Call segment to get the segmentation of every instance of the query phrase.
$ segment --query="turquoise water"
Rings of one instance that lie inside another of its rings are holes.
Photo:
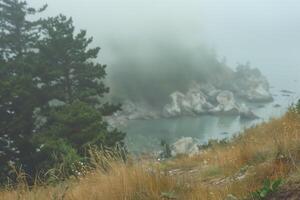
[[[281,70],[274,70],[274,74],[270,73],[268,77],[271,85],[271,91],[274,96],[274,102],[266,104],[250,104],[249,106],[253,108],[253,110],[261,119],[251,121],[247,120],[242,120],[238,117],[230,116],[219,116],[205,115],[193,117],[183,117],[171,119],[136,120],[130,121],[128,126],[123,129],[127,134],[127,138],[126,140],[128,148],[131,152],[136,153],[156,151],[160,149],[160,141],[163,139],[171,143],[182,137],[192,137],[198,139],[200,143],[204,143],[211,139],[219,139],[231,137],[235,134],[241,133],[245,128],[253,126],[264,121],[268,121],[270,118],[279,117],[284,114],[289,106],[298,99],[300,98],[300,78],[297,72],[299,70],[295,68],[295,71],[291,70],[287,71]],[[289,96],[285,96],[279,91],[285,89],[295,92]],[[274,104],[279,104],[281,107],[275,107]]]

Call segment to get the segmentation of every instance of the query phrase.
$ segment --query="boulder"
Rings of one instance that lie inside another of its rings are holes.
[[[192,156],[198,153],[199,153],[199,144],[198,140],[195,139],[191,137],[183,137],[181,138],[171,145],[171,155],[174,156],[178,155],[183,154],[187,155]]]

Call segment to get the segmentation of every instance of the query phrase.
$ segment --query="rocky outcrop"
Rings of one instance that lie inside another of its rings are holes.
[[[163,117],[176,117],[184,115],[209,114],[217,114],[240,115],[245,118],[255,118],[255,114],[244,104],[239,105],[236,101],[234,95],[231,91],[225,90],[224,91],[215,89],[216,88],[210,85],[206,85],[202,87],[198,85],[194,85],[186,94],[179,92],[175,92],[170,95],[170,103],[165,106],[163,110]]]
[[[192,156],[198,153],[199,153],[199,141],[191,137],[183,137],[181,138],[171,145],[171,155],[174,156],[183,154],[186,155]]]
[[[269,90],[269,84],[267,80],[258,69],[253,69],[246,65],[239,66],[234,74],[230,79],[230,83],[224,83],[223,87],[219,85],[219,89],[210,83],[202,84],[194,82],[192,83],[190,88],[185,92],[175,91],[169,95],[169,103],[162,107],[154,111],[153,109],[139,103],[134,103],[129,101],[123,102],[122,110],[107,118],[108,122],[111,124],[126,124],[127,120],[144,119],[150,119],[162,117],[168,118],[175,117],[179,117],[184,115],[188,115],[192,116],[202,114],[212,114],[217,115],[222,114],[239,116],[244,119],[254,119],[258,118],[252,110],[245,104],[245,100],[253,102],[267,102],[272,100],[272,96]]]
[[[236,95],[241,97],[249,101],[256,102],[268,102],[273,100],[273,98],[269,90],[270,88],[267,78],[261,74],[261,72],[257,69],[250,68],[250,66],[246,65],[240,65],[237,69],[235,73],[234,78],[232,81],[232,89]]]
[[[185,95],[179,92],[175,92],[170,95],[171,102],[164,107],[163,110],[163,116],[166,117],[174,117],[178,116],[182,114],[182,102],[185,97]]]
[[[104,118],[112,128],[121,127],[126,126],[127,122],[130,120],[144,119],[142,120],[158,118],[160,116],[159,113],[142,105],[137,105],[130,101],[127,101],[123,103],[121,110],[114,113],[113,115],[104,117]]]
[[[208,101],[207,103],[206,96],[199,89],[195,88],[192,88],[185,94],[179,92],[175,92],[170,95],[170,103],[166,105],[163,109],[163,116],[166,117],[174,117],[182,115],[188,115],[199,114],[207,112],[207,110],[212,108],[213,107]]]
[[[216,114],[220,113],[225,114],[239,115],[240,111],[239,112],[239,107],[235,100],[233,93],[229,91],[223,91],[219,93],[216,98],[218,105],[209,111],[211,113]]]

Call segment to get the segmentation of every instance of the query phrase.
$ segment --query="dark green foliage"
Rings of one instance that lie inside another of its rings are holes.
[[[49,138],[54,138],[52,139],[60,138],[62,139],[73,148],[77,150],[79,154],[83,156],[86,149],[90,146],[109,146],[111,147],[116,146],[117,142],[123,140],[124,134],[117,131],[108,131],[108,127],[107,123],[103,121],[101,113],[86,103],[78,101],[76,101],[71,104],[67,104],[63,106],[52,108],[48,114],[48,118],[46,123],[36,135],[35,139],[39,141],[38,143],[47,144]]]
[[[54,141],[61,138],[66,147],[72,148],[71,152],[75,152],[81,159],[87,156],[86,149],[92,146],[114,147],[118,144],[123,147],[123,141],[125,134],[115,130],[109,132],[107,123],[103,121],[102,116],[110,114],[116,111],[119,107],[105,102],[101,102],[101,97],[108,92],[108,88],[103,84],[102,80],[105,76],[105,66],[91,61],[96,58],[100,48],[87,49],[92,40],[92,38],[86,38],[86,31],[81,31],[75,35],[74,33],[75,29],[71,18],[67,18],[62,15],[57,16],[59,17],[49,18],[43,22],[44,38],[38,43],[39,54],[38,61],[42,67],[37,68],[36,73],[38,77],[38,84],[41,84],[42,102],[48,102],[52,100],[59,100],[63,105],[54,107],[48,104],[44,105],[40,114],[47,117],[47,122],[38,130],[33,144],[41,144],[48,147],[46,152],[42,151],[48,155],[56,149],[53,143],[48,144],[49,137]],[[66,154],[66,152],[59,152],[58,149],[56,154]],[[49,165],[45,159],[45,164],[42,168]],[[54,159],[52,164],[56,163]]]
[[[92,38],[86,38],[86,31],[81,30],[78,34],[74,33],[75,29],[71,18],[67,18],[61,14],[58,17],[50,18],[44,21],[43,26],[44,38],[39,43],[38,47],[40,51],[39,58],[39,64],[43,67],[38,67],[35,74],[41,79],[39,80],[43,85],[42,89],[47,91],[44,96],[48,96],[49,99],[55,98],[65,102],[70,103],[77,99],[92,104],[98,104],[99,102],[98,97],[104,97],[102,96],[110,90],[103,84],[102,79],[106,76],[105,67],[107,66],[95,63],[91,60],[97,57],[100,48],[87,49],[92,41]]]
[[[297,103],[291,105],[288,110],[290,111],[288,112],[297,113],[295,114],[300,114],[300,98]]]
[[[0,24],[0,176],[4,179],[9,175],[10,165],[21,166],[24,171],[31,176],[41,173],[52,174],[56,176],[64,175],[64,177],[73,174],[75,163],[88,160],[87,147],[94,146],[104,148],[114,147],[118,144],[122,149],[125,134],[115,130],[109,130],[108,124],[103,120],[103,116],[113,114],[120,106],[103,101],[103,97],[109,90],[102,81],[106,77],[105,66],[93,61],[98,55],[100,48],[87,48],[92,42],[92,38],[87,38],[86,31],[81,30],[77,35],[71,19],[61,15],[43,20],[29,21],[27,16],[36,14],[45,10],[46,6],[37,10],[28,6],[25,1],[13,0],[0,0],[0,9],[1,13]]]
[[[266,198],[267,196],[272,193],[277,191],[280,185],[282,185],[283,181],[282,179],[277,179],[273,181],[269,179],[266,179],[264,182],[263,187],[256,191],[251,194],[252,198],[259,200],[267,199]]]
[[[36,152],[33,157],[33,161],[37,162],[32,164],[31,167],[33,170],[33,174],[38,174],[44,175],[40,177],[48,180],[55,177],[55,182],[59,179],[65,178],[71,175],[74,175],[73,167],[76,163],[81,161],[83,157],[80,157],[75,149],[64,139],[59,137],[39,138],[38,137],[33,139],[36,144],[43,142],[44,143],[36,148]]]
[[[299,112],[300,114],[300,101],[299,99],[295,107],[298,114]]]
[[[0,154],[1,166],[0,164],[1,177],[5,177],[8,172],[8,164],[22,164],[26,168],[26,162],[30,160],[27,156],[32,154],[33,149],[30,143],[30,139],[32,132],[34,121],[32,116],[36,101],[35,95],[35,87],[32,78],[32,61],[35,54],[33,50],[39,37],[37,30],[41,22],[37,21],[31,21],[27,19],[28,15],[33,15],[44,10],[46,6],[41,9],[36,10],[27,6],[26,2],[15,0],[0,0],[0,7],[1,12],[0,23],[0,109],[0,137],[5,138],[6,142],[9,141],[5,146],[1,145],[0,148],[1,156]]]
[[[31,21],[27,19],[29,15],[34,15],[45,10],[47,6],[45,5],[44,7],[37,10],[31,7],[29,7],[25,1],[15,0],[0,0],[0,9],[1,13],[0,22],[0,49],[1,57],[8,59],[12,59],[22,57],[26,55],[30,51],[32,51],[39,36],[38,29],[40,25],[40,21]]]
[[[166,140],[161,140],[161,145],[163,149],[161,154],[160,157],[164,159],[164,158],[168,158],[172,157],[171,150],[171,148],[169,144]]]

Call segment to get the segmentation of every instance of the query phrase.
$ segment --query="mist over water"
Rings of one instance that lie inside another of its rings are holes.
[[[168,93],[175,89],[184,90],[188,83],[188,79],[200,69],[202,74],[206,66],[216,65],[215,75],[220,73],[218,66],[234,68],[240,63],[250,62],[251,66],[259,68],[269,80],[275,100],[275,102],[267,105],[262,109],[255,110],[265,121],[273,116],[279,116],[285,112],[286,108],[300,97],[300,56],[300,28],[298,24],[300,20],[300,2],[296,0],[191,0],[54,0],[48,0],[49,8],[45,15],[52,15],[63,13],[73,17],[75,26],[87,30],[89,35],[94,37],[94,45],[102,48],[99,61],[108,65],[108,79],[112,94],[117,93],[132,99],[137,90],[143,90],[150,94],[146,98],[155,104],[167,101],[158,97]],[[185,118],[174,120],[152,120],[146,122],[136,121],[132,122],[127,129],[129,145],[132,143],[132,149],[138,149],[152,139],[148,148],[153,148],[153,144],[159,144],[159,140],[163,137],[176,138],[183,136],[191,136],[206,141],[210,138],[224,137],[219,134],[225,131],[231,134],[254,124],[249,122],[242,123],[235,118],[202,116],[198,118]],[[279,93],[282,88],[296,92],[289,97],[284,97]],[[43,1],[38,0],[29,0],[35,6],[43,5]],[[273,104],[281,104],[281,108],[274,109]],[[116,85],[128,85],[124,88],[116,87]],[[145,81],[152,84],[142,85]]]

